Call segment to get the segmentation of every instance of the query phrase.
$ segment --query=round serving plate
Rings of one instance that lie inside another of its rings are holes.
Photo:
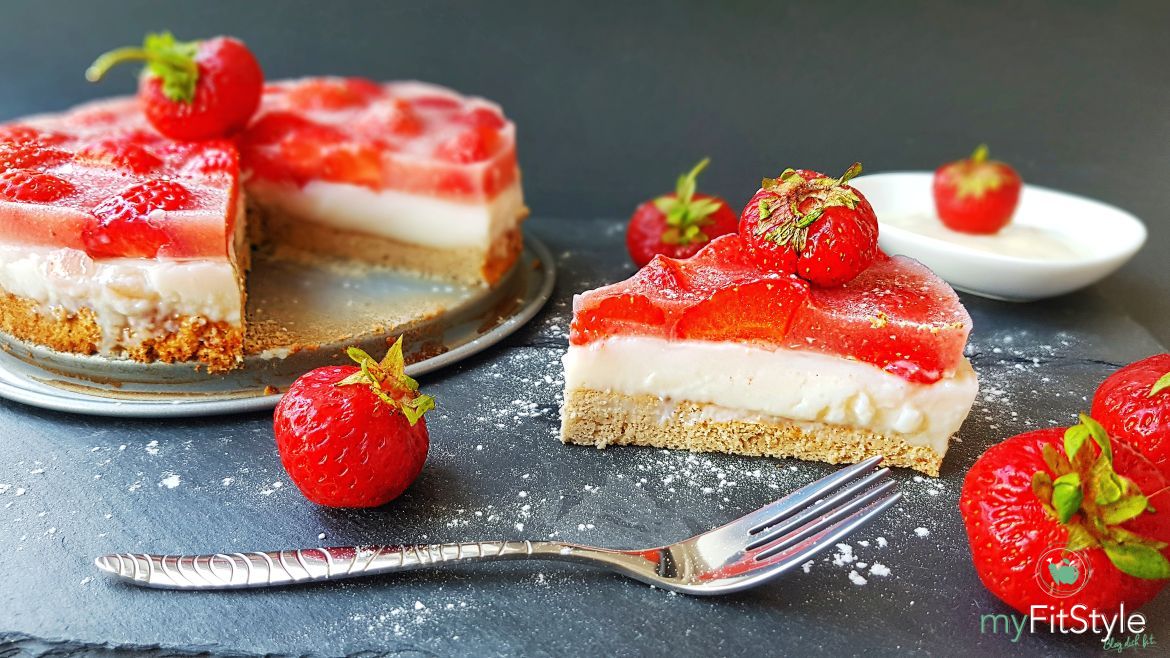
[[[343,351],[357,345],[379,359],[396,336],[403,335],[408,374],[416,377],[459,361],[495,344],[529,321],[551,296],[556,268],[546,245],[526,234],[524,250],[513,269],[492,288],[451,284],[384,270],[327,264],[307,264],[258,256],[248,276],[247,337],[243,367],[229,372],[211,374],[192,364],[140,363],[124,359],[62,353],[0,335],[0,397],[52,410],[95,415],[129,417],[179,417],[223,414],[272,409],[283,391],[301,374],[316,367],[350,362]]]

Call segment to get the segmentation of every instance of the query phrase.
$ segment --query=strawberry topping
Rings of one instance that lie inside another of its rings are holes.
[[[96,206],[92,212],[94,220],[83,232],[82,237],[88,252],[94,256],[123,256],[145,258],[157,257],[160,248],[167,244],[170,239],[161,222],[154,214],[160,211],[173,211],[189,208],[195,199],[185,187],[174,181],[156,179],[130,187],[121,193],[108,198]]]
[[[57,201],[74,193],[75,189],[73,185],[67,181],[54,175],[22,169],[16,169],[0,174],[0,199],[12,201],[31,203],[49,203]]]
[[[925,267],[909,258],[883,256],[849,284],[834,288],[818,288],[793,275],[760,268],[738,235],[716,238],[689,260],[680,260],[659,256],[628,280],[584,293],[575,299],[570,343],[581,345],[616,335],[639,335],[663,338],[745,342],[766,347],[816,351],[856,359],[876,366],[912,382],[933,383],[956,369],[972,322],[953,291]]]

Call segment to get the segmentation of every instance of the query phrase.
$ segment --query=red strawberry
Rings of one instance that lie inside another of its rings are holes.
[[[309,500],[321,505],[333,507],[371,507],[383,505],[400,495],[419,476],[427,455],[429,439],[423,414],[435,406],[432,397],[419,393],[417,382],[405,374],[401,337],[379,364],[359,348],[349,348],[349,356],[361,366],[321,367],[300,377],[281,398],[274,413],[274,430],[281,461],[292,480]]]
[[[27,142],[16,144],[0,144],[0,170],[15,169],[28,169],[40,167],[51,167],[69,160],[73,157],[66,151],[44,146],[35,142]]]
[[[1164,477],[1152,463],[1121,442],[1111,442],[1103,428],[1091,418],[1081,415],[1081,424],[1068,429],[1056,428],[1029,432],[1009,439],[988,449],[969,470],[959,500],[977,572],[986,588],[1019,612],[1049,618],[1083,603],[1086,613],[1115,614],[1123,603],[1132,610],[1148,601],[1166,585],[1170,572],[1166,540],[1170,539],[1170,495]]]
[[[1104,380],[1095,393],[1091,410],[1093,417],[1100,421],[1110,435],[1124,441],[1157,465],[1170,481],[1170,354],[1158,354],[1122,368]]]
[[[836,287],[850,281],[872,264],[877,255],[878,224],[873,209],[865,198],[846,183],[862,172],[860,163],[854,163],[840,178],[834,179],[814,171],[787,169],[777,179],[764,179],[761,188],[745,207],[739,223],[739,230],[759,267],[784,273],[794,273],[820,287]]]
[[[86,72],[87,80],[97,81],[113,66],[132,60],[145,60],[147,69],[140,80],[139,97],[148,120],[162,134],[177,140],[200,140],[229,135],[242,129],[258,108],[263,84],[263,73],[254,56],[241,41],[227,37],[179,43],[169,32],[146,35],[143,46],[116,49],[100,56]]]
[[[690,258],[711,240],[719,236],[736,232],[736,214],[722,198],[697,192],[697,177],[710,161],[706,157],[691,170],[678,178],[675,192],[643,203],[637,207],[627,227],[626,242],[631,258],[636,266],[643,267],[659,254],[678,259]]]
[[[155,179],[131,187],[116,195],[106,198],[91,211],[93,218],[81,234],[87,253],[95,257],[126,257],[153,258],[157,256],[159,249],[170,242],[168,234],[151,215],[157,211],[171,211],[189,208],[195,197],[180,183],[169,180]]]
[[[49,203],[57,201],[74,193],[75,189],[73,185],[67,181],[53,175],[24,169],[15,169],[0,174],[0,199],[11,201],[30,203]]]
[[[997,232],[1009,223],[1017,205],[1022,187],[1021,178],[1013,168],[1002,162],[988,160],[988,148],[981,144],[970,158],[945,164],[936,170],[933,181],[933,193],[937,211],[944,225],[956,231],[979,234],[991,234]]]
[[[132,173],[142,175],[149,174],[162,164],[162,160],[139,144],[123,139],[106,138],[90,143],[81,149],[77,154],[77,161],[96,164],[122,169]]]

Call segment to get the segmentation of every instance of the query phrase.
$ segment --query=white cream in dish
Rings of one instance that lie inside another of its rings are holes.
[[[947,227],[935,216],[923,213],[893,214],[882,218],[883,224],[897,227],[922,235],[965,247],[1004,256],[1055,261],[1077,260],[1086,256],[1091,250],[1089,246],[1078,243],[1065,234],[1042,227],[1011,223],[995,234],[974,234],[955,231]]]
[[[945,454],[949,438],[960,428],[977,394],[977,378],[966,358],[955,372],[931,385],[913,383],[869,364],[810,351],[780,349],[772,350],[740,343],[664,339],[652,337],[620,336],[581,345],[571,345],[564,358],[566,391],[585,389],[632,395],[659,396],[668,406],[673,400],[706,404],[714,419],[753,421],[768,417],[847,426],[900,436],[913,445],[928,446],[941,456]]]
[[[358,185],[313,180],[302,187],[255,180],[248,183],[249,194],[265,205],[318,224],[344,231],[365,234],[433,248],[448,249],[465,247],[487,249],[502,235],[519,224],[525,213],[520,181],[515,182],[487,203],[465,203],[391,190],[374,191]]]

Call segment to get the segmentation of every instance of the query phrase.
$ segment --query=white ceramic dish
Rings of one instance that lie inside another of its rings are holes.
[[[1130,213],[1105,203],[1071,194],[1026,184],[1010,227],[1037,232],[1041,231],[1067,243],[1073,253],[1061,258],[997,254],[994,238],[978,238],[961,245],[943,238],[913,231],[893,223],[909,218],[937,220],[931,188],[933,172],[892,172],[862,176],[851,182],[872,203],[880,224],[879,244],[887,253],[909,256],[922,262],[957,289],[991,298],[1010,301],[1030,301],[1065,294],[1095,283],[1121,267],[1142,247],[1148,235],[1144,224]]]

